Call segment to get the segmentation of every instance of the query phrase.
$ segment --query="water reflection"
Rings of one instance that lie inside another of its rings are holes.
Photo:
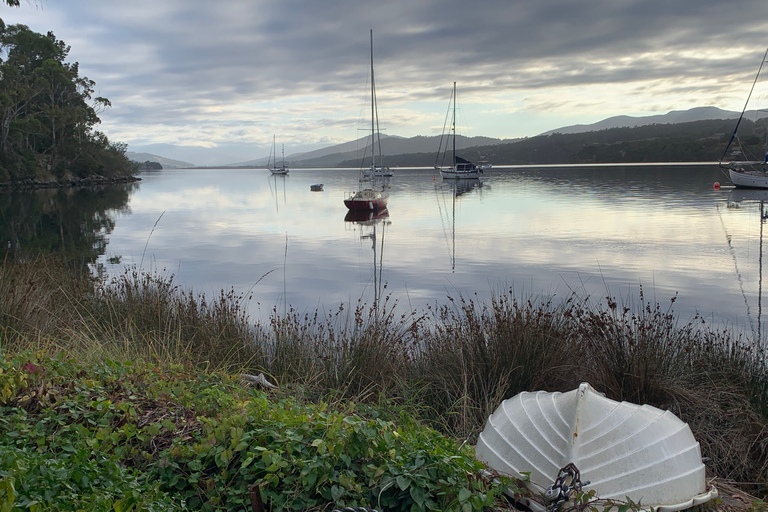
[[[131,194],[139,188],[138,182],[116,186],[43,189],[23,192],[11,191],[0,193],[0,240],[2,244],[0,257],[21,260],[38,255],[55,253],[61,256],[69,263],[85,269],[105,253],[109,235],[114,229],[116,215],[129,213],[127,205]]]
[[[272,176],[267,170],[168,170],[143,176],[140,189],[64,190],[1,196],[3,252],[21,255],[40,246],[75,253],[84,262],[95,261],[113,275],[122,273],[126,264],[172,272],[180,285],[210,295],[231,287],[254,295],[248,309],[254,319],[264,319],[275,304],[289,304],[299,311],[328,310],[372,296],[378,306],[383,289],[405,309],[420,309],[462,294],[477,294],[482,301],[512,288],[516,294],[566,298],[575,291],[598,300],[608,295],[632,301],[641,285],[649,299],[666,305],[675,296],[674,308],[684,322],[699,313],[710,323],[735,325],[757,333],[762,303],[759,199],[736,196],[742,191],[713,190],[712,183],[724,180],[718,167],[655,167],[490,169],[481,180],[442,181],[433,169],[400,169],[391,181],[391,200],[385,215],[343,219],[343,197],[357,185],[358,169],[295,169],[287,176]],[[324,183],[323,193],[310,191],[313,183]]]
[[[460,179],[441,180],[435,187],[439,212],[444,234],[450,248],[450,257],[451,273],[455,273],[456,261],[456,208],[457,198],[472,191],[483,187],[483,181],[480,179]],[[450,199],[446,200],[446,195],[450,195]]]
[[[755,339],[762,339],[762,298],[763,276],[763,244],[765,223],[768,218],[768,190],[748,189],[733,189],[728,196],[727,209],[749,209],[750,215],[759,226],[758,249],[757,292],[757,312],[754,318],[750,307],[750,300],[745,290],[743,277],[738,265],[738,260],[734,250],[732,237],[728,234],[727,238],[740,288],[745,303],[747,317]]]
[[[279,213],[281,204],[285,207],[287,203],[286,181],[289,177],[285,174],[276,174],[272,173],[266,178],[268,179],[270,191],[274,201],[275,211]]]
[[[370,211],[352,210],[348,211],[344,218],[345,224],[351,225],[358,230],[360,239],[367,239],[371,240],[372,260],[373,304],[373,309],[375,313],[379,313],[379,308],[381,304],[384,285],[382,273],[383,271],[385,230],[388,225],[390,225],[388,208],[385,208],[377,211]]]

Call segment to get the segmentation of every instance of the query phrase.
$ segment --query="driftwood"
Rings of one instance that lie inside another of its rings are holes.
[[[263,373],[257,375],[241,374],[241,376],[245,381],[249,383],[258,385],[268,389],[277,389],[277,385],[273,384],[267,380]]]

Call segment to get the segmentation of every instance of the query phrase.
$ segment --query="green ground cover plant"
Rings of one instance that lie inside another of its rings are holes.
[[[49,258],[0,264],[0,333],[0,451],[0,507],[76,510],[34,489],[52,487],[71,497],[91,492],[105,498],[91,510],[165,509],[322,510],[337,504],[380,507],[384,510],[478,510],[500,504],[500,489],[481,472],[470,450],[487,418],[502,400],[529,390],[568,391],[587,381],[610,398],[667,408],[688,423],[701,446],[709,474],[763,500],[768,496],[768,371],[765,341],[725,330],[713,330],[698,317],[680,324],[671,308],[644,300],[591,299],[575,297],[556,303],[544,297],[519,299],[512,290],[498,292],[488,304],[474,297],[447,298],[447,304],[408,314],[395,314],[396,305],[385,298],[373,308],[363,303],[322,314],[273,313],[266,324],[253,324],[245,313],[248,297],[225,291],[213,299],[179,288],[171,275],[132,269],[112,279],[100,279]],[[238,376],[262,373],[279,388],[264,392],[247,386]]]
[[[514,483],[493,479],[473,457],[472,449],[420,424],[396,406],[371,406],[352,403],[309,403],[246,386],[237,378],[217,373],[205,374],[183,368],[115,363],[82,364],[62,356],[48,357],[24,353],[13,358],[0,356],[0,500],[2,510],[250,510],[254,499],[266,510],[319,510],[330,506],[361,506],[397,511],[455,510],[467,512],[493,506],[502,491]]]

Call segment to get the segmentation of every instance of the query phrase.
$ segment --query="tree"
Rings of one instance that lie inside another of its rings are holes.
[[[102,175],[128,174],[133,172],[133,167],[124,155],[124,146],[112,146],[103,134],[95,131],[95,127],[100,121],[96,111],[111,105],[106,98],[93,97],[95,83],[86,77],[79,77],[79,63],[65,63],[70,48],[49,32],[45,35],[34,32],[24,25],[12,25],[5,27],[0,25],[0,56],[5,55],[5,60],[0,59],[0,181],[34,178],[57,179],[88,176],[95,173]]]

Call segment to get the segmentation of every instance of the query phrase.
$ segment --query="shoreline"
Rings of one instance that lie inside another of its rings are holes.
[[[72,177],[59,180],[50,180],[42,181],[31,178],[13,182],[8,182],[0,183],[0,191],[19,190],[31,190],[49,188],[80,187],[107,185],[114,185],[141,181],[141,178],[134,176],[124,176],[108,177],[94,175],[82,178],[76,177]]]

